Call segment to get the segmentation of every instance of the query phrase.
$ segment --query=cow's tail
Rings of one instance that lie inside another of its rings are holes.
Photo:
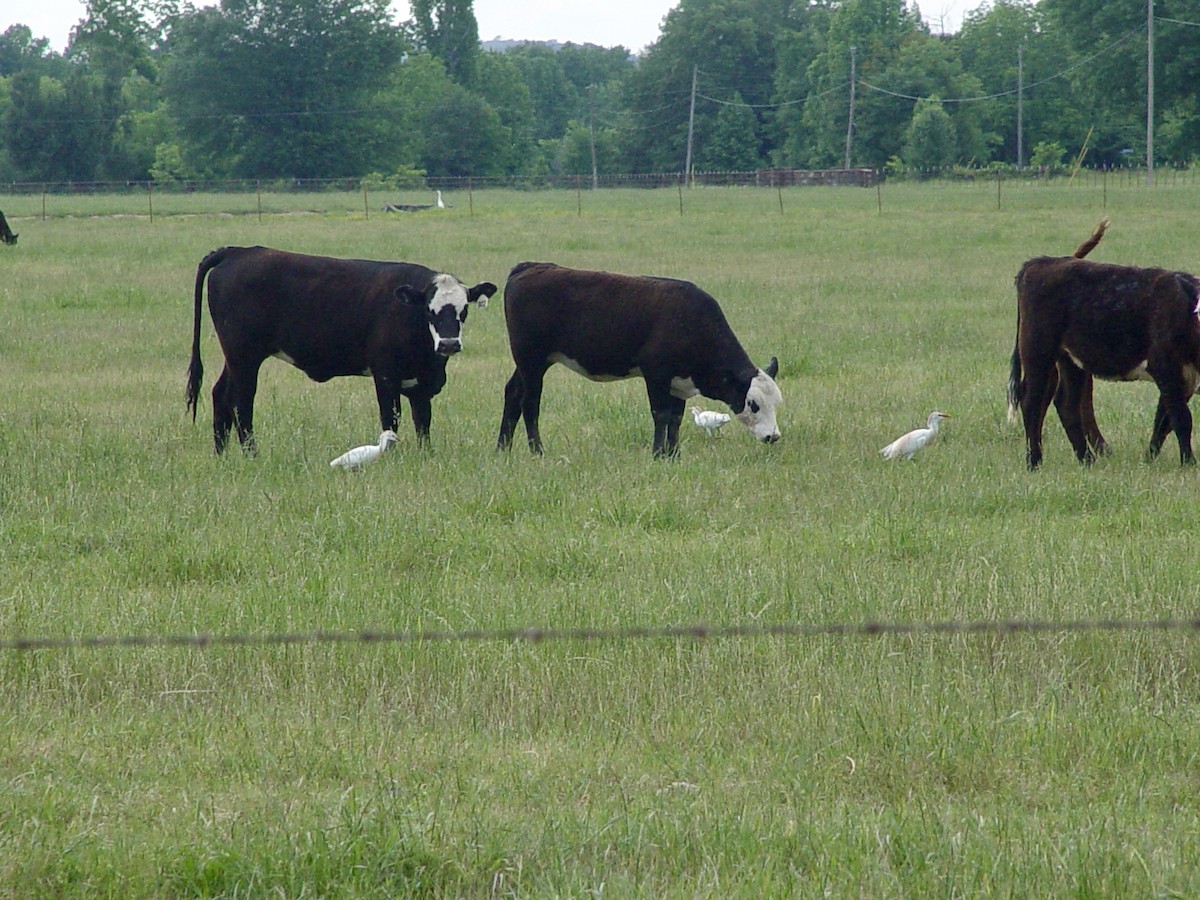
[[[1074,258],[1084,258],[1097,246],[1105,233],[1110,221],[1107,217],[1100,221],[1088,239],[1077,248],[1073,255]]]
[[[1015,341],[1010,363],[1010,371],[1007,386],[1007,417],[1010,424],[1016,424],[1019,418],[1022,395],[1024,390],[1024,385],[1022,377],[1022,365],[1019,348],[1019,338],[1020,330],[1018,313],[1017,337]]]
[[[222,248],[207,255],[199,264],[195,280],[194,293],[194,310],[192,351],[188,371],[188,378],[185,396],[187,409],[191,411],[194,423],[197,412],[198,399],[202,381],[203,369],[200,353],[200,336],[204,282],[209,271],[225,259],[230,248]]]

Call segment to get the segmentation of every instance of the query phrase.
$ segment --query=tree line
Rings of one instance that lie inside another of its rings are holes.
[[[639,57],[623,47],[526,43],[495,53],[481,46],[471,0],[414,0],[410,21],[394,22],[387,0],[228,0],[199,8],[179,0],[90,0],[63,53],[19,23],[0,35],[0,182],[111,181],[371,177],[399,186],[429,177],[680,172],[689,158],[696,171],[745,171],[765,167],[909,167],[1055,165],[1075,159],[1108,166],[1145,158],[1148,27],[1145,0],[994,0],[968,14],[956,35],[936,35],[903,0],[683,0],[666,15],[658,39]],[[1159,161],[1191,163],[1200,147],[1200,57],[1192,51],[1200,20],[1200,0],[1155,0],[1155,156]]]

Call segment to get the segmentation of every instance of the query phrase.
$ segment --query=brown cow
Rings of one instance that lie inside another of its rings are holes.
[[[1096,422],[1094,410],[1094,378],[1088,373],[1084,380],[1078,406],[1081,420],[1087,442],[1096,455],[1107,455],[1110,449]],[[1016,424],[1020,414],[1020,396],[1023,391],[1019,350],[1015,346],[1010,367],[1010,375],[1007,392],[1008,398],[1008,421]],[[1088,239],[1079,246],[1073,254],[1073,258],[1084,258],[1096,247],[1104,235],[1111,221],[1106,218],[1099,223]],[[1063,401],[1063,391],[1060,386],[1059,372],[1057,365],[1051,374],[1052,389],[1056,410]]]
[[[2,212],[0,212],[0,241],[7,245],[16,246],[19,235],[12,232],[10,227]]]
[[[1078,460],[1090,463],[1096,457],[1084,428],[1085,397],[1090,398],[1088,376],[1117,381],[1154,380],[1160,394],[1148,451],[1151,459],[1158,454],[1169,430],[1175,431],[1183,464],[1194,463],[1191,441],[1192,421],[1188,401],[1200,382],[1200,280],[1186,272],[1097,263],[1082,259],[1104,232],[1101,226],[1073,257],[1037,257],[1026,262],[1017,274],[1018,328],[1010,370],[1010,395],[1021,409],[1026,434],[1028,467],[1035,470],[1041,463],[1044,418],[1052,397]]]

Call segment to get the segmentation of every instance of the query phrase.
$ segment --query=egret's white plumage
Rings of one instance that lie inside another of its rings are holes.
[[[692,406],[691,410],[695,423],[698,427],[703,428],[710,437],[717,435],[721,427],[728,423],[731,419],[730,415],[713,411],[705,411],[697,406]]]
[[[330,462],[330,466],[350,470],[361,470],[365,465],[377,461],[390,446],[397,441],[397,434],[390,429],[381,433],[378,444],[360,446],[348,451]]]
[[[436,207],[440,209],[446,208],[442,198],[442,194],[440,190],[436,190]]]
[[[926,428],[911,431],[881,449],[882,456],[886,459],[894,459],[902,456],[911,460],[916,453],[932,441],[937,434],[941,420],[950,418],[950,414],[934,411],[929,416]]]

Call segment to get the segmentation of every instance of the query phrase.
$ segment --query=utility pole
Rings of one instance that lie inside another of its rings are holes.
[[[589,84],[588,89],[589,123],[590,149],[591,153],[592,175],[592,188],[594,192],[598,187],[598,172],[596,156],[594,120],[594,111],[593,94],[594,84]]]
[[[1023,45],[1018,45],[1018,75],[1017,98],[1017,167],[1020,172],[1024,167],[1023,138]]]
[[[692,82],[687,144],[685,168],[685,179],[689,187],[691,186],[692,172],[692,159],[694,128],[694,118],[697,87],[698,67],[694,65]]]
[[[850,46],[850,58],[851,62],[850,73],[849,112],[846,140],[844,168],[849,169],[851,165],[851,149],[854,124],[856,81],[856,47]]]
[[[1154,106],[1154,27],[1153,0],[1147,0],[1147,31],[1148,35],[1147,50],[1147,94],[1146,159],[1146,186],[1152,186],[1154,181],[1153,132]]]

